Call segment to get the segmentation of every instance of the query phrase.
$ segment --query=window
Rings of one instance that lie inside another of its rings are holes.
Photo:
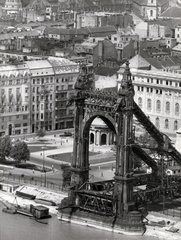
[[[179,113],[179,103],[176,103],[175,106],[175,115],[178,115]]]
[[[166,112],[170,112],[170,102],[166,102]]]
[[[23,126],[28,126],[28,124],[27,123],[23,123]]]
[[[150,110],[151,110],[151,106],[152,108],[151,103],[151,99],[148,99],[147,102],[147,109]]]
[[[43,119],[43,113],[41,113],[41,119]]]
[[[150,15],[152,18],[153,14],[153,10],[150,10]]]
[[[20,88],[17,88],[16,90],[16,94],[19,94],[20,92]]]
[[[159,111],[161,110],[161,104],[160,100],[157,100],[156,105],[156,110]]]
[[[167,118],[165,121],[165,129],[168,129],[169,127],[169,122]]]
[[[178,121],[176,119],[174,122],[174,130],[178,130]]]
[[[138,105],[141,109],[142,107],[142,98],[140,96],[138,99]]]
[[[68,85],[68,90],[71,90],[73,87],[73,85]]]
[[[15,124],[15,128],[21,127],[21,124]]]
[[[160,128],[160,121],[158,117],[156,119],[156,127],[159,128]]]
[[[35,92],[35,87],[33,87],[33,92]]]
[[[28,93],[28,88],[25,88],[25,93]]]
[[[45,105],[41,104],[41,110],[44,110],[44,106]]]
[[[23,115],[23,118],[24,120],[29,118],[28,117],[27,115]]]

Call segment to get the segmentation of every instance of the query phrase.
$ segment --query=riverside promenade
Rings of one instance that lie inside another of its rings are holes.
[[[165,221],[166,225],[162,227],[146,225],[147,229],[144,235],[150,236],[154,236],[160,239],[164,240],[168,239],[169,240],[181,240],[181,219],[176,217],[167,216],[159,212],[155,212],[153,207],[153,210],[149,212],[147,216],[148,223],[152,222]],[[61,154],[69,152],[72,153],[73,145],[73,138],[69,137],[65,138],[62,138],[52,135],[49,136],[45,136],[44,139],[46,139],[48,143],[55,147],[55,149],[49,150],[45,150],[44,155],[46,161],[52,160],[53,163],[58,161],[54,159],[49,156]],[[29,186],[25,184],[26,190],[30,193],[38,192],[39,194],[53,196],[52,200],[56,201],[57,204],[65,197],[67,196],[67,193],[61,190],[57,192],[50,189],[45,188],[41,186]],[[92,162],[91,166],[97,166],[97,176],[100,180],[104,180],[108,177],[102,176],[100,178],[100,173],[99,166],[101,166],[99,159],[99,155],[104,154],[109,154],[111,150],[107,146],[99,147],[90,145],[90,151],[98,153],[96,159],[98,160],[97,164],[94,160],[95,157],[90,157],[90,163]],[[9,204],[15,204],[15,193],[8,193],[0,190],[0,200],[5,206]],[[26,169],[17,169],[15,168],[11,170],[12,174],[20,171],[24,174],[28,174],[33,177],[37,176],[41,176],[41,172],[37,171],[34,171]],[[31,204],[37,204],[32,200],[24,199],[20,197],[16,196],[16,200],[20,206],[27,207]],[[31,156],[38,158],[42,161],[42,151],[43,150],[31,153]],[[52,206],[48,206],[50,213],[55,214],[57,213],[57,207]],[[168,231],[172,227],[178,229],[178,232],[172,233]],[[34,140],[30,138],[27,142],[29,144],[35,145],[37,144],[33,144]],[[47,173],[49,176],[55,174],[54,170]],[[112,164],[113,160],[102,163],[103,165],[108,163]],[[111,169],[110,171],[106,171],[108,174],[113,175],[113,171]],[[46,143],[44,142],[40,145],[45,147]],[[58,169],[56,169],[56,173],[59,173],[61,171]],[[68,163],[63,161],[62,161],[60,159],[60,163]],[[37,146],[40,146],[38,142]],[[22,186],[20,186],[19,191],[20,189]]]

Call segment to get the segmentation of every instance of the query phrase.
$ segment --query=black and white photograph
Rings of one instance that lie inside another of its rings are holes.
[[[181,240],[181,0],[0,0],[0,240]]]

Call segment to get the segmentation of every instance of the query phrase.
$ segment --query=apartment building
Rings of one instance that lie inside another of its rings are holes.
[[[18,65],[8,65],[0,66],[0,136],[4,135],[23,134],[30,132],[30,94],[29,90],[31,77],[29,69],[26,64],[22,64]]]
[[[32,60],[19,64],[4,65],[0,66],[0,136],[7,135],[34,133],[38,129],[42,128],[46,130],[50,130],[71,127],[73,127],[73,106],[69,107],[66,106],[68,99],[72,93],[79,71],[79,64],[70,61],[66,59],[53,57],[50,57],[45,60]]]
[[[49,57],[48,60],[52,66],[53,69],[55,74],[54,85],[54,113],[51,115],[54,116],[54,129],[72,128],[74,123],[74,106],[67,107],[67,101],[71,96],[74,92],[74,85],[78,76],[79,72],[79,65],[66,59],[61,58]]]
[[[42,128],[46,130],[51,130],[53,125],[54,125],[54,116],[53,112],[54,104],[54,72],[52,67],[50,63],[46,60],[38,60],[36,61],[26,61],[26,63],[29,69],[31,75],[30,86],[30,95],[31,109],[30,113],[31,125],[31,131],[34,132],[38,129]]]

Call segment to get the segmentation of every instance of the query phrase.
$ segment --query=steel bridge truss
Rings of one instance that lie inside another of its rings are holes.
[[[109,180],[107,181],[103,181],[91,183],[89,182],[86,183],[85,189],[80,189],[76,191],[76,195],[79,203],[79,208],[82,210],[94,213],[101,215],[110,216],[115,216],[116,197],[113,193],[114,186],[115,182],[114,180]],[[164,187],[160,186],[154,187],[145,190],[135,189],[133,193],[133,199],[135,204],[135,208],[139,206],[145,206],[146,204],[161,201],[164,199],[170,199],[177,195],[180,185],[173,182],[169,180],[171,184],[169,185],[166,184],[166,178]],[[150,179],[154,180],[154,176],[151,174],[145,174],[147,175],[139,176],[135,177],[135,182],[134,180],[135,185],[140,185],[137,183],[146,183]]]
[[[79,207],[80,209],[95,213],[100,214],[98,215],[113,216],[114,214],[114,210],[113,212],[114,206],[114,204],[113,197],[111,196],[97,195],[93,192],[89,192],[85,193],[79,192],[77,196],[78,196],[79,202]]]

